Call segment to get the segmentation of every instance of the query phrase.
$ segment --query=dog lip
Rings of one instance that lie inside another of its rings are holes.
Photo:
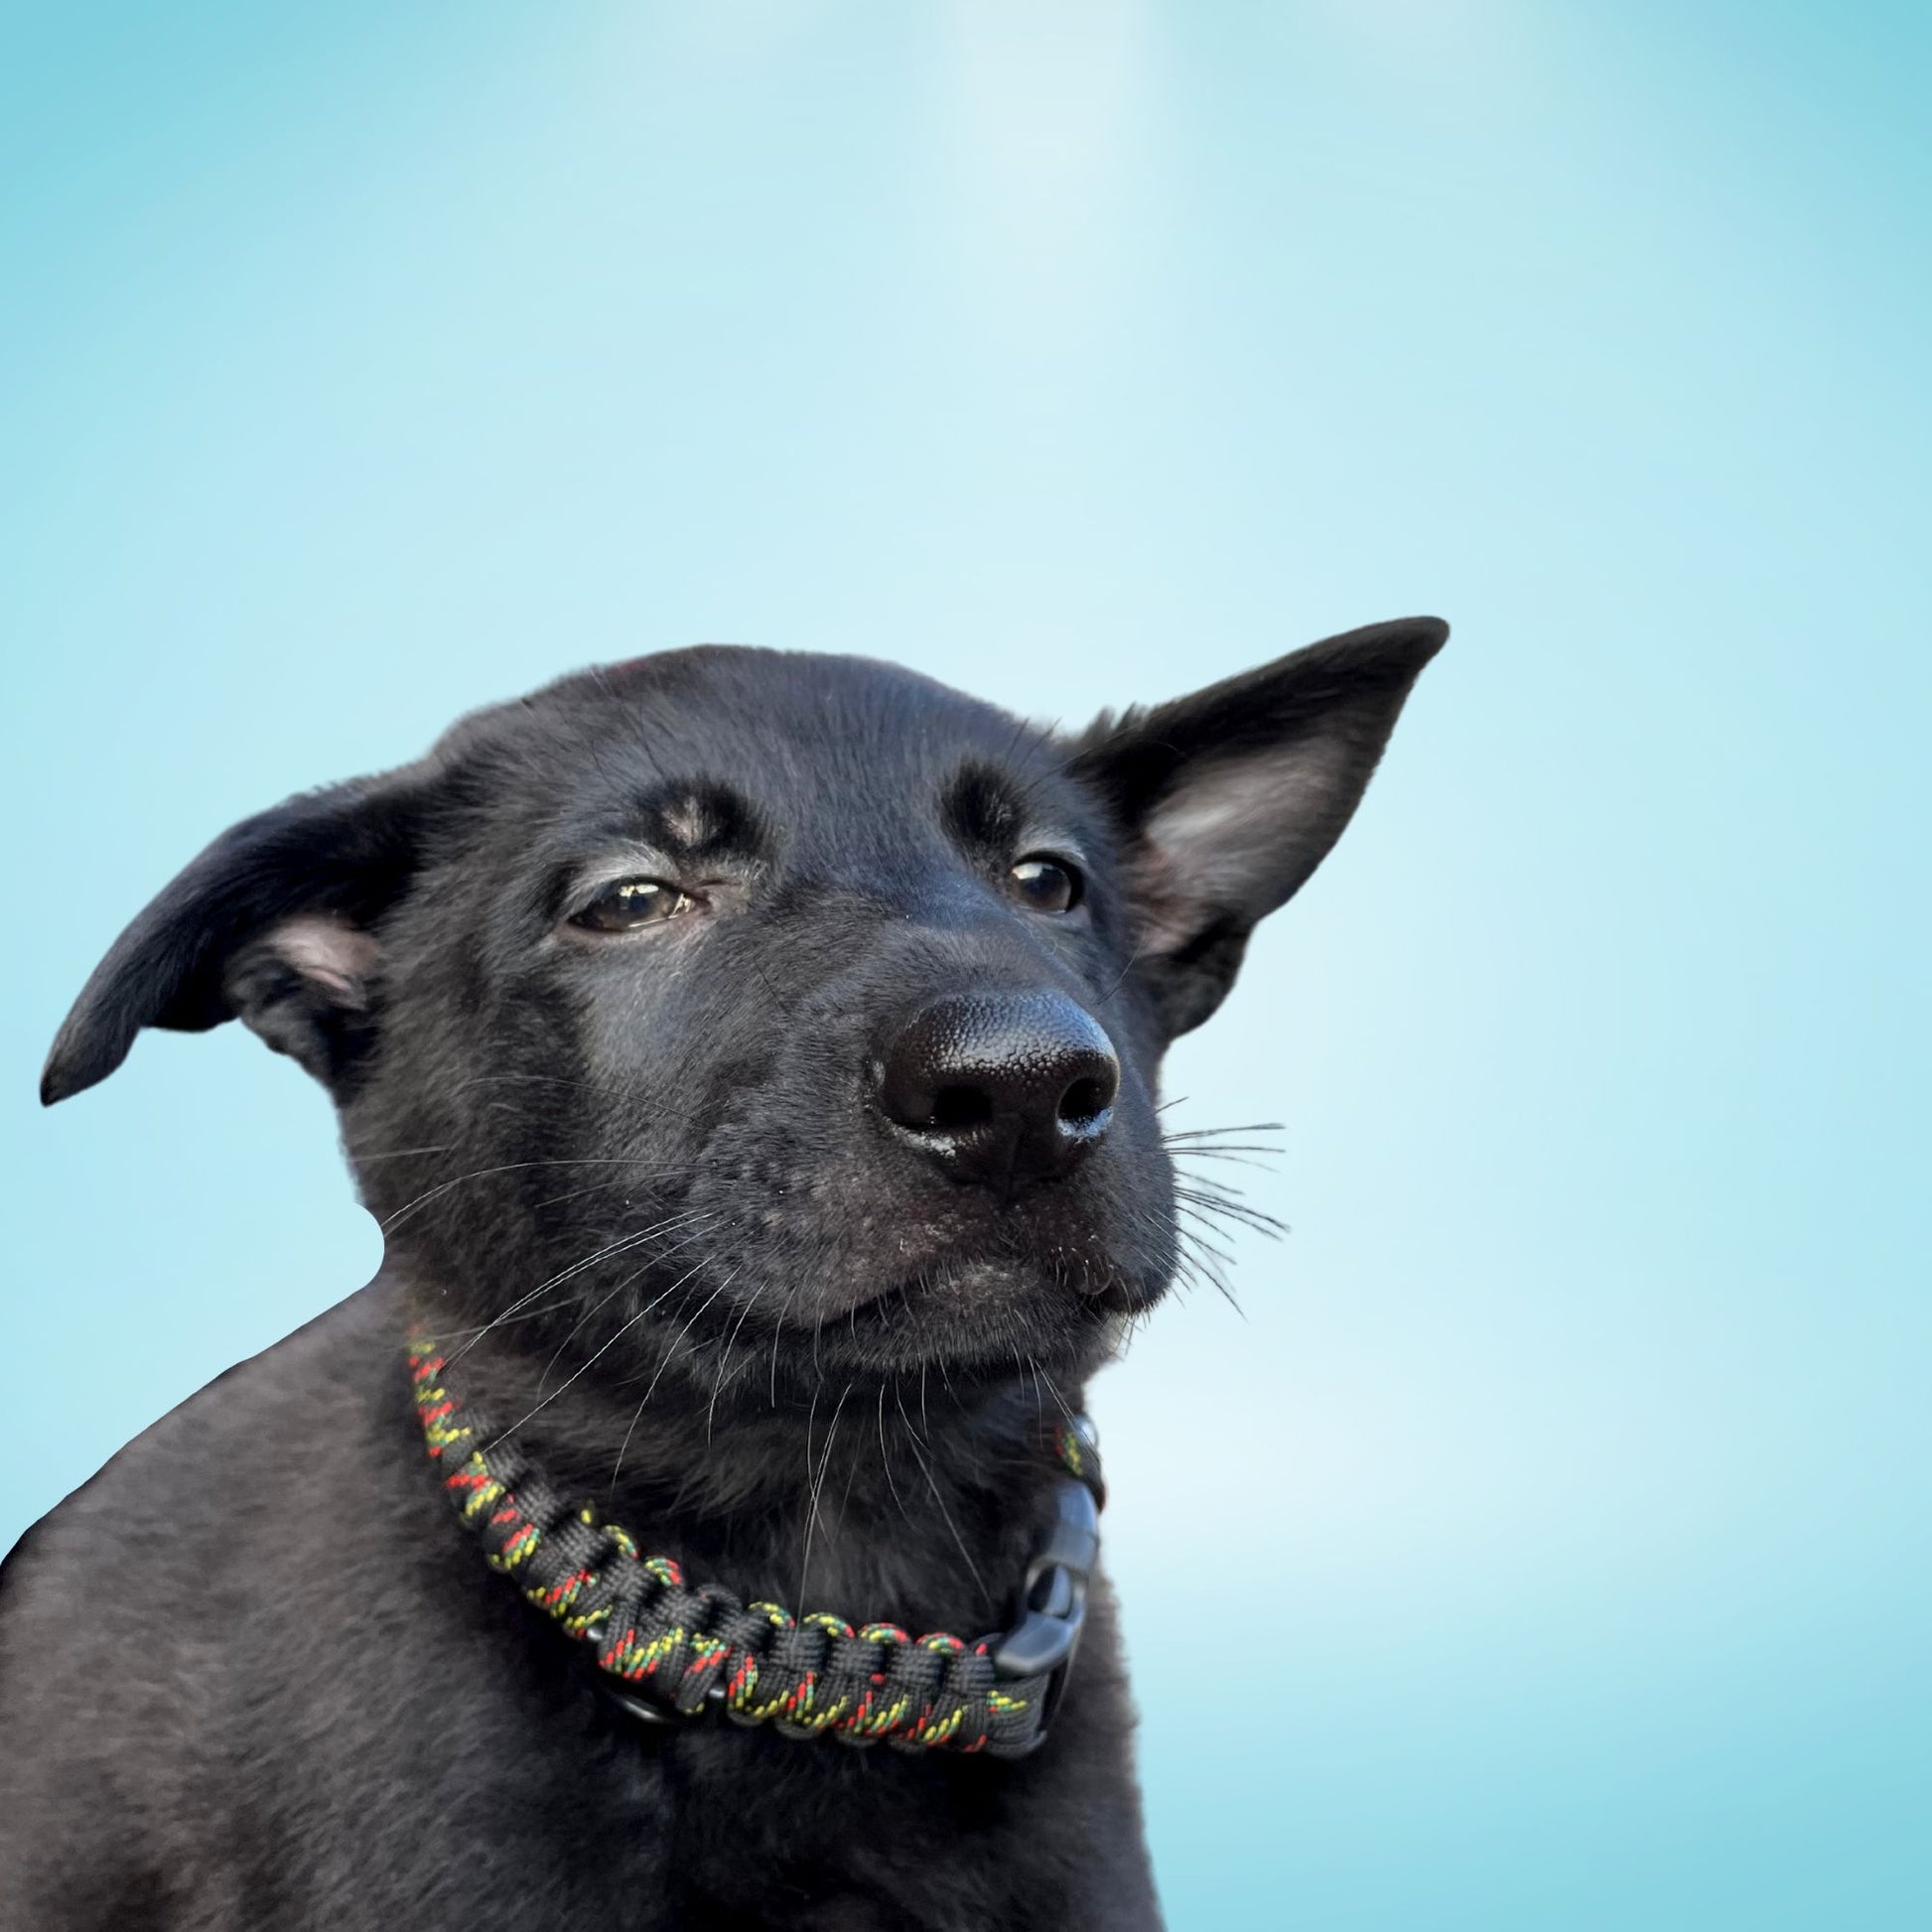
[[[836,1319],[868,1318],[882,1325],[889,1321],[892,1304],[902,1303],[908,1311],[943,1299],[972,1296],[976,1288],[999,1300],[1017,1291],[1029,1297],[1060,1288],[1070,1291],[1070,1305],[1079,1311],[1118,1315],[1140,1311],[1159,1300],[1164,1287],[1151,1289],[1132,1281],[1123,1270],[1109,1265],[1106,1279],[1089,1285],[1056,1277],[1047,1256],[984,1255],[948,1256],[912,1275],[889,1278],[855,1296],[838,1310]],[[794,1327],[805,1330],[825,1318],[802,1311],[791,1320]]]
[[[887,1305],[897,1299],[909,1304],[958,1290],[975,1273],[999,1279],[1025,1264],[991,1257],[948,1257],[910,1276],[889,1278],[862,1292],[838,1312],[845,1317],[868,1312],[882,1318]],[[809,1327],[817,1318],[801,1312],[796,1325]]]

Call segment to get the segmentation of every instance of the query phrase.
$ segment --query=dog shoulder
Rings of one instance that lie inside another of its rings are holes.
[[[272,1347],[221,1374],[128,1443],[101,1469],[32,1527],[0,1566],[0,1629],[41,1618],[58,1602],[58,1621],[77,1644],[93,1640],[98,1622],[83,1611],[109,1590],[137,1593],[153,1617],[177,1596],[205,1598],[214,1576],[262,1534],[285,1501],[305,1456],[352,1457],[369,1432],[369,1360],[383,1344],[381,1295],[373,1287],[338,1306]]]
[[[329,1598],[301,1559],[309,1471],[362,1492],[377,1513],[383,1506],[370,1445],[383,1426],[369,1395],[368,1363],[389,1324],[378,1296],[366,1290],[273,1348],[224,1374],[142,1434],[26,1534],[0,1567],[0,1895],[33,1896],[39,1867],[60,1849],[60,1869],[41,1874],[68,1901],[99,1895],[99,1914],[62,1917],[60,1923],[123,1922],[167,1863],[170,1829],[235,1751],[266,1631],[298,1629],[296,1596],[307,1592],[306,1614],[329,1619]],[[155,1858],[144,1864],[138,1846],[154,1838]]]

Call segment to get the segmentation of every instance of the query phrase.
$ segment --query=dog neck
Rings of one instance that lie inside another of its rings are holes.
[[[432,1333],[444,1328],[470,1404],[541,1465],[551,1483],[625,1526],[644,1548],[675,1558],[691,1576],[740,1591],[862,1620],[885,1617],[916,1628],[991,1629],[1009,1615],[1031,1542],[1050,1510],[1054,1468],[1039,1445],[1063,1407],[1077,1411],[1082,1393],[1019,1371],[992,1380],[931,1372],[881,1380],[827,1379],[810,1393],[757,1376],[716,1394],[695,1380],[665,1374],[655,1384],[574,1369],[554,1338],[504,1328],[472,1340],[448,1316],[453,1300],[422,1284],[403,1284],[403,1301],[414,1322]]]

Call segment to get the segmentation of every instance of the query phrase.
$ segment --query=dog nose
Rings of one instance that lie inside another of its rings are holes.
[[[996,1187],[1010,1197],[1028,1185],[1063,1173],[1105,1134],[1119,1085],[1120,1066],[1106,1032],[1080,1006],[1060,992],[954,995],[920,1009],[889,1044],[879,1071],[878,1099],[883,1112],[958,1180]]]

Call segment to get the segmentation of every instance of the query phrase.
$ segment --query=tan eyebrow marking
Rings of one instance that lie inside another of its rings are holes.
[[[688,794],[681,802],[665,811],[661,823],[670,837],[687,848],[696,849],[706,845],[715,835],[715,829],[703,800],[695,794]]]

